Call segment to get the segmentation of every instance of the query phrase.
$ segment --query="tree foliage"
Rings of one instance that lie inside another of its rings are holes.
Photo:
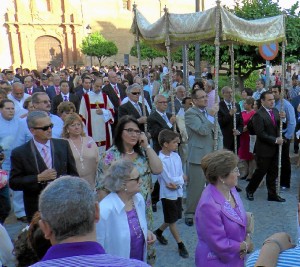
[[[88,56],[97,57],[98,60],[100,65],[101,66],[104,60],[107,58],[117,54],[118,53],[118,49],[115,43],[111,41],[106,40],[99,32],[96,32],[92,33],[83,39],[80,47],[82,53]]]
[[[152,60],[161,57],[165,57],[167,53],[154,48],[147,44],[143,42],[140,42],[140,46],[141,60],[147,60],[152,65]],[[136,57],[138,57],[137,52],[137,48],[135,44],[131,49],[130,51],[130,55]]]
[[[239,84],[240,89],[242,89],[244,85],[244,81],[250,76],[253,71],[260,69],[265,68],[265,60],[260,55],[258,51],[258,47],[245,45],[234,46],[235,70]],[[234,8],[230,11],[239,17],[249,20],[257,19],[280,15],[284,11],[279,7],[278,2],[273,2],[269,0],[236,0]],[[286,55],[286,63],[293,63],[298,61],[300,50],[300,38],[299,34],[300,22],[300,14],[296,12],[298,6],[298,2],[289,9],[285,10],[286,14],[286,34],[287,38]],[[203,45],[201,47],[201,55],[202,59],[214,64],[215,56],[215,46]],[[230,68],[222,68],[221,66],[225,64],[230,64],[229,50],[228,46],[220,46],[220,69],[230,70]],[[274,65],[281,64],[281,48],[278,55],[271,63]]]

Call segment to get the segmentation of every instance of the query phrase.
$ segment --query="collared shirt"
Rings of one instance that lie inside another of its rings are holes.
[[[171,128],[172,128],[173,125],[171,124],[167,116],[166,113],[163,113],[157,110],[155,110],[159,113],[157,114],[161,114],[160,115],[166,122],[170,129]],[[166,121],[164,117],[166,117],[167,119],[167,121]]]
[[[69,100],[69,93],[67,94],[63,94],[61,91],[61,95],[63,99],[63,101],[70,101]],[[66,100],[65,99],[66,96]]]
[[[11,153],[11,152],[16,146],[16,138],[19,131],[20,123],[21,119],[15,116],[11,120],[7,120],[3,118],[0,113],[0,126],[1,124],[0,131],[0,144],[4,150],[5,159],[4,160],[2,164],[2,168],[7,171],[10,171],[11,165],[10,157]]]
[[[262,93],[267,91],[266,90],[265,88],[261,88],[263,89],[261,91],[257,90],[257,91],[253,93],[252,97],[256,100],[259,100],[261,96]]]
[[[159,193],[160,199],[164,198],[172,200],[176,200],[178,198],[183,196],[183,187],[184,183],[182,166],[182,162],[180,157],[177,153],[173,152],[170,153],[170,155],[166,155],[160,151],[159,154],[159,158],[161,159],[163,166],[163,170],[157,177],[160,184],[160,195]],[[172,190],[167,188],[167,184],[170,184],[168,183],[173,183],[177,185],[177,190]]]
[[[292,86],[289,91],[289,95],[290,99],[291,99],[299,95],[300,93],[300,87],[298,86]]]
[[[149,114],[151,113],[151,109],[146,99],[145,100],[144,102]],[[130,98],[126,97],[121,101],[121,105],[122,105],[128,102],[130,100],[128,99]],[[139,103],[143,104],[142,103],[142,98],[140,94],[139,99]]]
[[[213,124],[214,124],[215,118],[216,117],[209,115],[211,114],[208,114],[206,109],[199,109],[201,113],[203,113],[208,120]]]
[[[283,129],[283,133],[285,138],[290,139],[292,139],[294,134],[294,132],[296,125],[296,121],[295,112],[293,107],[290,103],[290,102],[285,99],[283,99],[283,111],[285,112],[286,116],[285,120],[282,121],[287,123],[287,125],[286,129]],[[275,107],[279,112],[281,109],[281,102],[282,101],[278,100],[276,101],[275,102]]]
[[[96,242],[89,241],[91,242],[85,242],[67,243],[57,244],[50,247],[45,255],[41,261],[32,265],[32,267],[59,267],[63,266],[74,267],[84,267],[88,266],[99,267],[130,267],[139,266],[143,267],[150,266],[145,263],[135,260],[122,258],[106,254],[104,250],[101,245]]]
[[[53,166],[52,162],[52,158],[51,154],[52,156],[51,143],[49,139],[45,144],[42,144],[38,142],[33,138],[33,141],[38,151],[43,159],[47,158],[46,157],[46,153],[45,155],[44,148],[48,149],[47,150],[47,153],[51,160],[50,161],[50,165]]]

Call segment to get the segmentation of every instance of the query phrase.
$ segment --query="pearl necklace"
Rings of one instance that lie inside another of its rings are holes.
[[[135,153],[135,151],[133,150],[130,152],[125,152],[126,154],[131,155]]]
[[[79,151],[71,138],[69,139],[74,147],[76,151],[79,156],[79,159],[81,163],[81,168],[84,169],[84,165],[83,161],[84,163],[83,154],[83,140],[82,136],[80,136],[81,142],[81,149],[80,153]]]

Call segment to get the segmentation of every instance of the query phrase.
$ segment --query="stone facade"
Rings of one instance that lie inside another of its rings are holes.
[[[78,66],[90,64],[90,59],[80,53],[80,46],[82,39],[88,35],[86,27],[90,25],[93,31],[100,31],[106,39],[116,42],[119,51],[117,55],[106,60],[105,64],[113,65],[113,62],[124,63],[124,56],[129,54],[131,48],[134,44],[134,37],[129,30],[131,26],[133,15],[131,10],[133,1],[129,0],[3,0],[0,6],[0,36],[1,40],[0,45],[0,68],[15,68],[20,66],[40,70],[47,66],[48,62],[54,65],[59,65],[63,62],[65,66],[72,66],[76,64]],[[135,2],[140,10],[150,22],[156,21],[163,12],[165,4],[171,13],[183,13],[194,12],[195,8],[195,0],[136,0]],[[137,58],[128,57],[131,64],[136,64]],[[92,62],[95,65],[99,64],[96,59]]]

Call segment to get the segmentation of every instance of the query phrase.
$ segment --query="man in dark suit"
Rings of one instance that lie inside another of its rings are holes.
[[[272,92],[267,92],[261,93],[261,107],[253,117],[253,125],[255,133],[257,137],[255,145],[256,161],[257,167],[246,189],[247,196],[248,200],[253,201],[254,197],[253,195],[265,175],[266,175],[266,181],[268,193],[268,201],[285,202],[285,199],[281,198],[276,192],[276,179],[278,175],[278,146],[283,143],[283,139],[279,137],[280,115],[285,121],[285,113],[280,114],[275,107],[275,101]]]
[[[24,201],[25,211],[27,218],[30,222],[34,214],[38,209],[38,198],[40,193],[47,185],[47,184],[63,175],[71,175],[78,176],[74,158],[71,150],[68,141],[61,139],[52,139],[52,129],[53,125],[47,113],[42,111],[33,111],[28,114],[27,121],[28,127],[33,136],[33,139],[13,150],[11,156],[11,169],[9,182],[11,190],[19,191],[23,191],[24,195]]]
[[[146,116],[143,116],[142,105],[143,104],[139,103],[139,99],[141,92],[141,87],[139,84],[135,83],[134,84],[129,86],[126,90],[128,98],[128,102],[125,103],[118,107],[118,112],[119,120],[122,116],[127,115],[131,115],[135,117],[139,123],[139,127],[141,131],[144,131],[144,125],[147,121],[147,118],[149,115],[147,108],[145,108],[146,112]]]
[[[176,93],[174,101],[175,111],[176,116],[182,106],[182,101],[185,97],[186,95],[186,90],[184,86],[182,85],[180,85],[175,88]],[[170,101],[168,104],[167,112],[172,113],[172,106]]]
[[[39,88],[38,88],[34,85],[32,76],[26,76],[24,79],[24,88],[25,86],[24,91],[25,93],[31,95],[37,92],[41,92],[43,91]]]
[[[111,71],[108,74],[108,78],[110,83],[104,86],[102,90],[102,92],[106,94],[108,96],[114,107],[115,114],[114,115],[114,124],[111,125],[113,134],[114,136],[114,129],[117,124],[118,120],[118,109],[120,105],[122,100],[126,97],[126,89],[124,85],[117,82],[118,77],[116,73],[117,72]]]
[[[220,101],[219,106],[218,116],[218,120],[223,136],[223,144],[224,148],[228,149],[234,152],[238,152],[234,150],[234,136],[237,136],[237,150],[239,145],[239,137],[243,130],[243,121],[240,107],[236,102],[234,108],[233,103],[233,93],[231,88],[227,86],[222,88],[222,92],[224,100]],[[236,129],[234,129],[233,120],[234,122],[234,116],[236,116]]]
[[[61,93],[53,98],[52,101],[52,108],[51,113],[57,115],[57,109],[58,105],[62,102],[68,101],[73,103],[74,104],[76,108],[76,111],[78,114],[79,110],[80,102],[77,96],[76,95],[69,92],[69,85],[67,81],[64,80],[60,82],[60,89]]]
[[[153,147],[154,151],[158,154],[161,149],[161,148],[158,141],[158,136],[160,132],[164,129],[173,129],[173,126],[176,121],[176,117],[169,113],[166,113],[168,102],[166,98],[162,95],[156,95],[154,99],[155,107],[156,105],[156,110],[149,116],[147,120],[149,129],[149,132],[153,141]],[[155,213],[156,209],[156,204],[159,200],[159,183],[156,181],[154,188],[154,189],[151,195],[152,199],[152,208]]]
[[[74,93],[74,85],[73,80],[69,75],[69,73],[67,69],[60,71],[60,77],[61,81],[67,81],[70,89],[71,94],[72,93]]]
[[[82,76],[82,85],[79,86],[74,89],[75,91],[75,93],[81,102],[81,100],[82,96],[87,93],[90,92],[92,84],[92,80],[91,77],[90,77],[85,74],[85,75]]]
[[[151,137],[153,141],[153,148],[157,154],[161,149],[161,148],[158,141],[158,136],[161,130],[166,129],[173,129],[173,126],[176,121],[176,117],[174,115],[173,117],[171,113],[166,112],[168,104],[168,102],[166,98],[162,95],[157,95],[154,100],[155,106],[156,106],[156,110],[151,114],[150,115],[147,120],[148,121],[149,131],[151,135]]]

